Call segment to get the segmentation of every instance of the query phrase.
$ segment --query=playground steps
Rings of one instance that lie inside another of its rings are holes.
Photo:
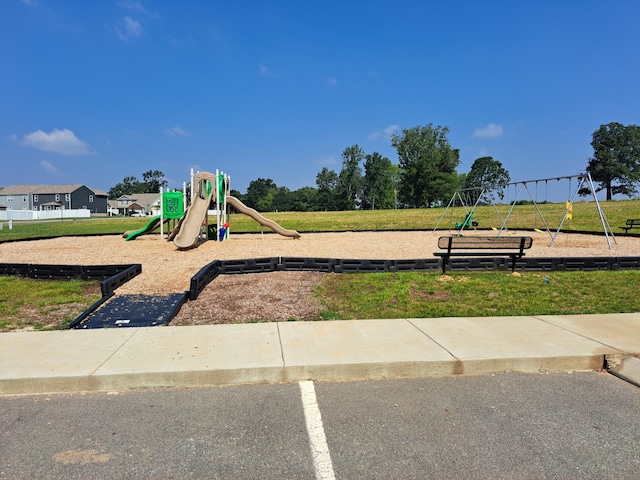
[[[163,295],[117,295],[112,297],[80,322],[75,329],[88,329],[122,327],[131,327],[154,326],[166,324],[175,316],[187,298],[188,292]]]

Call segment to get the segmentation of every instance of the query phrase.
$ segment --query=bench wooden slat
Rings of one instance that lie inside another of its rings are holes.
[[[515,268],[515,261],[525,255],[524,250],[532,247],[533,238],[524,236],[512,237],[464,236],[443,236],[438,239],[438,247],[446,251],[436,252],[433,255],[443,257],[442,264],[442,270],[444,275],[450,257],[457,256],[507,256],[511,258],[512,262],[512,272]]]
[[[438,238],[438,248],[445,249],[515,249],[521,248],[528,249],[532,247],[532,237],[506,237],[452,236],[446,236]]]

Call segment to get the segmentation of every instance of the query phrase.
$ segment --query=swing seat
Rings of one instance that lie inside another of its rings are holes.
[[[465,219],[461,222],[455,224],[455,229],[468,228],[472,226],[476,227],[478,223],[472,221],[472,212],[469,212],[465,217]]]

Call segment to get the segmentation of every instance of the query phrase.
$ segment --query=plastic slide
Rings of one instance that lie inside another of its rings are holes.
[[[213,189],[206,187],[206,181],[215,186],[215,176],[207,172],[199,172],[194,177],[194,187],[197,188],[197,193],[182,219],[177,234],[173,237],[173,241],[178,249],[187,249],[195,247],[198,242],[202,225],[206,218],[210,202]]]
[[[297,231],[285,229],[275,222],[262,216],[262,215],[255,210],[247,206],[234,196],[227,196],[226,199],[227,203],[231,205],[240,212],[251,217],[252,218],[262,225],[271,229],[275,232],[283,236],[299,239],[301,236]]]
[[[143,234],[148,233],[158,228],[161,216],[153,216],[149,221],[143,228],[136,230],[128,231],[123,234],[126,241],[133,240],[139,236]]]

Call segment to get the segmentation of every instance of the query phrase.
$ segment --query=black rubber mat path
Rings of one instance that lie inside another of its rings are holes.
[[[75,328],[81,329],[154,326],[166,324],[173,318],[187,298],[186,292],[164,295],[116,295],[90,314]]]

